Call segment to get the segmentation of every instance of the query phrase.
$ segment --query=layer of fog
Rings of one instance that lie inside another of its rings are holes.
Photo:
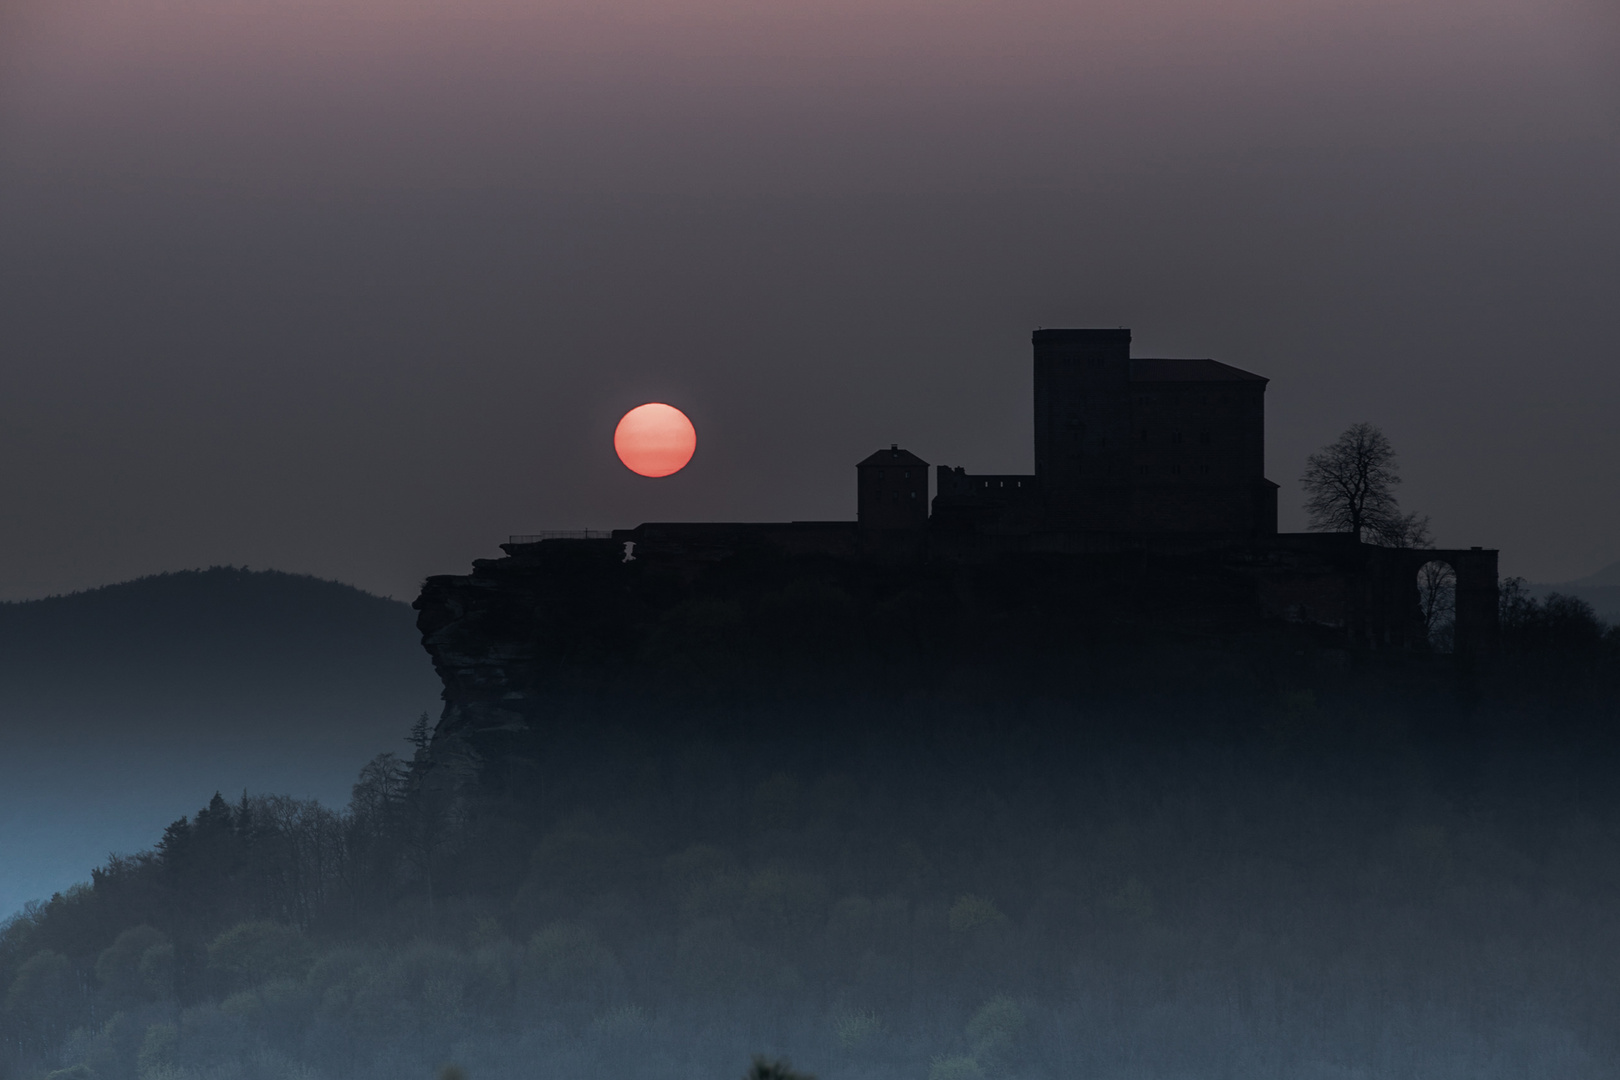
[[[365,709],[279,711],[248,707],[214,709],[201,716],[143,709],[75,715],[49,711],[0,713],[6,744],[0,783],[0,921],[33,900],[42,900],[83,881],[113,853],[145,850],[171,821],[193,813],[217,791],[235,799],[244,791],[281,793],[343,806],[359,767],[383,748],[406,749],[401,735],[411,720],[402,702],[392,701]]]

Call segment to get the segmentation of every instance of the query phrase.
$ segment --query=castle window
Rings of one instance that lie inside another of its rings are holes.
[[[1141,440],[1143,444],[1147,444],[1149,440],[1148,432],[1144,429],[1141,433]]]

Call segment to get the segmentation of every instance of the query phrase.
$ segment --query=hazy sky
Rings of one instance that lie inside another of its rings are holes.
[[[1620,18],[1599,0],[1106,0],[526,0],[12,0],[0,17],[0,598],[25,598],[176,568],[229,562],[315,573],[408,599],[424,574],[462,571],[511,533],[675,519],[852,518],[855,460],[896,440],[931,461],[993,472],[1031,469],[1029,330],[1039,326],[1132,326],[1139,355],[1210,356],[1270,376],[1268,474],[1283,485],[1283,528],[1303,527],[1296,480],[1306,454],[1363,418],[1382,425],[1403,455],[1406,507],[1431,514],[1441,544],[1501,546],[1504,572],[1560,581],[1620,558]],[[698,457],[674,479],[635,478],[612,457],[611,428],[623,410],[651,399],[679,405],[698,425]]]

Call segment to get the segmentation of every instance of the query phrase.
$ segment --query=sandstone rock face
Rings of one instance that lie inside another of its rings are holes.
[[[505,744],[521,743],[541,716],[541,691],[555,691],[587,669],[576,665],[571,673],[569,659],[579,659],[584,639],[603,630],[614,607],[613,571],[623,566],[622,545],[596,539],[502,546],[510,553],[504,559],[475,561],[472,574],[430,577],[414,605],[423,642],[444,685],[444,709],[433,739],[431,759],[457,776],[475,771]]]
[[[666,723],[685,709],[734,709],[743,704],[864,700],[949,696],[968,684],[998,700],[1057,698],[1156,684],[1166,678],[1219,679],[1313,649],[1418,650],[1416,567],[1441,557],[1458,568],[1457,645],[1488,652],[1495,640],[1495,551],[1395,551],[1321,533],[1218,548],[1085,550],[1084,536],[1047,550],[922,531],[862,532],[852,523],[791,523],[784,525],[646,525],[602,538],[507,543],[502,559],[477,561],[471,574],[429,578],[415,606],[422,640],[443,683],[444,709],[430,750],[431,771],[447,777],[483,776],[496,764],[512,776],[579,725]]]

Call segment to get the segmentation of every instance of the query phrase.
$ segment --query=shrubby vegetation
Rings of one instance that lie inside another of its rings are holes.
[[[1536,599],[1529,594],[1523,578],[1509,578],[1501,586],[1500,613],[1503,642],[1508,656],[1521,662],[1527,658],[1561,666],[1614,665],[1620,658],[1620,626],[1606,626],[1597,616],[1591,604],[1582,599],[1554,592],[1544,599]]]
[[[1620,880],[1620,807],[1614,787],[1620,642],[1576,602],[1529,600],[1512,584],[1504,592],[1504,656],[1488,671],[1458,672],[1438,657],[1375,670],[1289,669],[1261,688],[1032,699],[997,693],[899,701],[836,699],[797,712],[562,705],[544,758],[524,764],[521,783],[457,787],[434,768],[424,727],[410,761],[383,755],[366,767],[344,812],[277,796],[222,797],[168,828],[152,851],[112,858],[84,885],[27,909],[0,930],[0,1076],[8,1080],[398,1080],[402,1078],[736,1077],[757,1051],[751,1077],[790,1078],[789,1057],[825,1079],[1004,1080],[1067,1077],[1603,1077],[1620,1054],[1620,944],[1612,907]]]

